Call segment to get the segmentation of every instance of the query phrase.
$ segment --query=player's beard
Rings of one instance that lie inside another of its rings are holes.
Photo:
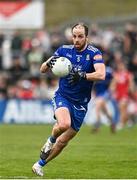
[[[79,51],[83,51],[87,45],[86,39],[85,41],[82,45],[78,44],[76,44],[74,45],[77,50]],[[78,45],[80,46],[75,46]]]

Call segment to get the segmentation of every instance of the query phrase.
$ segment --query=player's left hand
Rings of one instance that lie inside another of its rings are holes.
[[[74,85],[78,82],[83,79],[84,80],[86,80],[86,72],[85,72],[78,70],[72,70],[74,71],[70,72],[70,74],[68,78],[68,80],[69,84]]]

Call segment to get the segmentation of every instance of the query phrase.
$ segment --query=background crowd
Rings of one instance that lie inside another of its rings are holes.
[[[0,33],[0,99],[8,99],[12,98],[27,99],[52,99],[54,92],[58,85],[58,81],[56,77],[54,77],[50,71],[47,75],[41,75],[39,70],[41,63],[51,56],[54,51],[62,44],[71,44],[71,28],[68,27],[62,30],[58,28],[48,32],[47,30],[41,30],[30,32],[25,32],[19,31]],[[116,82],[121,85],[113,87],[113,96],[119,101],[129,102],[130,99],[131,103],[129,110],[134,113],[137,113],[137,25],[130,23],[126,23],[124,29],[120,31],[111,27],[101,28],[96,24],[91,24],[89,27],[89,42],[90,42],[102,51],[103,55],[106,65],[111,67],[114,71],[114,74],[120,74],[113,76],[118,78],[121,82]],[[121,72],[125,72],[129,74],[130,78],[125,80],[126,81],[122,80],[123,74],[120,75]],[[119,98],[117,92],[122,92]],[[128,82],[131,78],[133,83]],[[124,94],[124,97],[121,95]]]

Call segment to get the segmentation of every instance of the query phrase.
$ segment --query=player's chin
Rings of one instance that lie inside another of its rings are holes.
[[[82,46],[81,48],[81,45],[77,44],[75,45],[74,45],[77,50],[81,50]]]

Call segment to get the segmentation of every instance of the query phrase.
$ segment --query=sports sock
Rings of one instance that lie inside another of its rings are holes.
[[[51,143],[55,143],[56,142],[56,138],[54,136],[50,136],[50,139]]]
[[[44,166],[45,166],[47,162],[45,161],[47,160],[40,159],[38,162],[39,165],[43,167]]]

